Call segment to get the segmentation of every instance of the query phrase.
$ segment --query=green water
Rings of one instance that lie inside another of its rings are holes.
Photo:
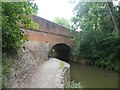
[[[73,81],[79,82],[81,83],[81,87],[84,88],[118,88],[118,73],[111,71],[98,68],[86,65],[81,65],[76,63],[70,62],[71,68],[71,80],[75,80]]]

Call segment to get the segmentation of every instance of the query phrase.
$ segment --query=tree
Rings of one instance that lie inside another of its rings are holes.
[[[25,35],[21,32],[19,24],[23,24],[26,27],[30,26],[29,24],[33,23],[31,19],[27,16],[31,14],[36,14],[37,12],[38,7],[37,7],[35,3],[31,2],[16,2],[18,3],[14,2],[2,2],[2,46],[3,52],[7,52],[10,49],[15,49],[19,48],[21,44],[22,44],[27,40],[27,36]]]
[[[107,29],[109,26],[109,30],[113,30],[114,26],[113,27],[113,22],[111,22],[111,18],[108,12],[108,10],[105,3],[100,3],[94,2],[88,3],[89,2],[85,3],[78,3],[78,6],[77,4],[74,10],[76,15],[77,16],[73,18],[73,22],[76,23],[77,26],[75,27],[79,27],[79,25],[81,29],[86,30],[99,30],[97,29],[101,30],[100,29],[104,31],[106,31],[106,27]],[[110,4],[112,4],[111,2]],[[112,5],[111,6],[112,8]]]
[[[120,49],[120,35],[119,37],[116,33],[115,35],[116,30],[116,26],[120,31],[120,27],[117,26],[120,24],[120,23],[118,20],[120,17],[120,16],[117,16],[120,14],[118,6],[114,6],[112,2],[107,3],[107,4],[103,2],[93,2],[89,3],[87,2],[81,3],[81,2],[77,4],[74,10],[75,15],[73,18],[73,29],[75,30],[79,28],[82,30],[76,34],[74,35],[76,42],[75,47],[73,51],[73,55],[74,55],[78,58],[83,58],[88,60],[89,64],[90,64],[102,67],[113,70],[120,71],[120,60],[119,62],[120,55],[119,57],[118,52]],[[109,9],[108,7],[109,4]],[[113,19],[114,16],[114,21]],[[112,15],[112,17],[110,16]],[[111,15],[110,14],[111,12]],[[114,23],[115,22],[117,23]]]
[[[69,28],[70,27],[70,23],[67,19],[58,17],[55,17],[53,21],[57,24],[64,26]]]

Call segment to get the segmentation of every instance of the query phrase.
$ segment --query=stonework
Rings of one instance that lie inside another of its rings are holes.
[[[72,37],[72,32],[71,34],[70,29],[63,26],[59,25],[55,23],[42,18],[34,15],[32,17],[33,21],[39,25],[39,29],[38,27],[37,30],[45,32],[52,33],[58,35],[70,37]]]
[[[63,80],[64,88],[66,88],[66,86],[65,86],[67,82],[70,82],[71,81],[70,76],[70,64],[69,64],[65,62],[64,61],[65,65],[62,72],[63,74],[62,78],[63,76]]]
[[[46,43],[50,46],[48,47],[51,47],[57,44],[62,43],[63,43],[71,47],[72,46],[74,41],[73,40],[72,33],[69,28],[67,28],[63,26],[59,25],[47,20],[37,16],[32,15],[34,16],[31,16],[34,22],[38,24],[39,26],[40,27],[33,30],[31,29],[26,29],[23,27],[21,27],[21,30],[27,35],[28,35],[30,41],[34,41]]]
[[[73,42],[72,38],[60,36],[52,34],[40,32],[35,31],[31,30],[26,30],[24,29],[25,34],[27,34],[29,38],[29,41],[34,41],[42,43],[46,43],[50,48],[55,45],[61,43],[63,43],[71,47]]]
[[[23,77],[24,74],[31,68],[36,67],[34,66],[43,64],[47,59],[48,61],[48,57],[47,46],[45,43],[39,43],[35,41],[29,41],[23,44],[25,45],[21,46],[23,47],[19,49],[18,54],[15,59],[14,62],[13,67],[11,71],[11,74],[9,78],[9,87],[16,87],[17,83],[18,80],[22,77]]]

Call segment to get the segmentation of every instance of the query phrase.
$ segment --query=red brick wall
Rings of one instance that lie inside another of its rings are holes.
[[[32,41],[36,41],[44,43],[48,43],[50,47],[51,47],[56,44],[60,43],[64,43],[70,46],[71,46],[73,42],[72,39],[72,33],[69,31],[71,30],[63,26],[59,25],[47,20],[40,17],[36,16],[33,15],[32,17],[33,21],[39,25],[39,27],[35,30],[25,30],[24,28],[24,30],[29,37],[29,40]]]
[[[48,43],[50,47],[54,46],[56,44],[61,43],[68,44],[66,45],[71,46],[73,41],[71,37],[67,37],[59,35],[52,34],[48,33],[41,32],[32,30],[25,30],[24,28],[25,33],[28,35],[29,39],[29,41],[35,41],[44,43]]]
[[[37,23],[38,23],[39,27],[39,28],[36,30],[43,31],[56,34],[67,36],[72,36],[69,28],[67,28],[63,26],[59,25],[47,20],[37,16],[32,16],[33,21]]]

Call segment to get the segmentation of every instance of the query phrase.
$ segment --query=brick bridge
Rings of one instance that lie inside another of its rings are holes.
[[[30,30],[31,29],[27,30],[23,29],[28,36],[29,37],[29,41],[33,41],[44,44],[44,46],[45,44],[47,48],[47,52],[49,52],[50,49],[53,48],[56,50],[57,54],[57,56],[56,57],[60,59],[68,59],[69,57],[70,52],[70,48],[71,48],[73,43],[72,34],[70,31],[70,29],[63,26],[59,25],[47,20],[37,16],[32,16],[33,21],[39,25],[39,27],[37,29],[33,30],[32,29]]]

